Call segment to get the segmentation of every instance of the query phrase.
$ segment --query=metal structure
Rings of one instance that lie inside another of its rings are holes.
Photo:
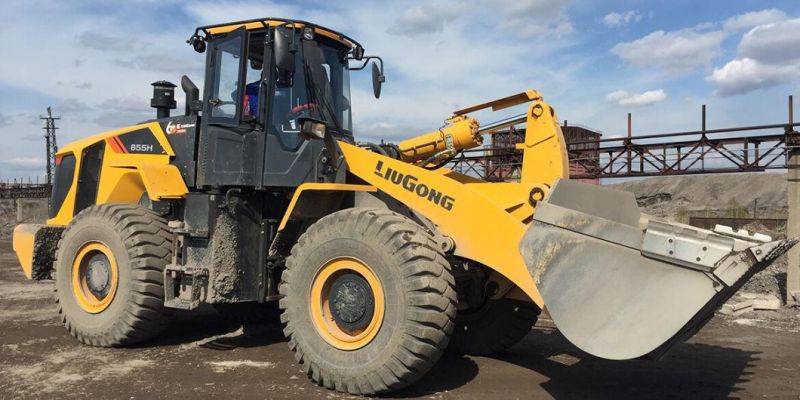
[[[18,183],[0,183],[0,199],[31,198],[46,198],[50,197],[51,191],[51,185],[47,184],[29,183]]]
[[[507,126],[507,130],[491,133],[491,145],[481,148],[465,150],[451,161],[448,166],[452,169],[465,174],[479,177],[484,180],[493,182],[518,181],[520,177],[522,154],[515,146],[524,140],[526,129],[513,126]],[[599,159],[598,144],[602,134],[599,130],[580,125],[570,124],[565,121],[561,128],[566,142],[570,161],[570,176],[584,175],[587,169],[595,170]],[[593,177],[582,177],[577,180],[598,184],[599,180]]]
[[[702,125],[701,130],[632,136],[631,115],[628,113],[628,131],[626,137],[600,138],[599,134],[585,127],[564,124],[563,130],[569,153],[572,179],[587,180],[597,180],[604,178],[641,177],[650,176],[744,172],[757,172],[773,169],[788,169],[788,154],[800,141],[800,134],[796,129],[800,124],[794,122],[790,111],[789,121],[785,123],[713,129],[706,129],[706,106],[702,105]],[[493,140],[492,145],[483,148],[467,150],[451,161],[450,167],[460,172],[478,176],[487,180],[514,180],[518,178],[520,153],[513,147],[524,134],[524,130],[510,127],[508,132],[495,134],[500,140]],[[792,99],[790,95],[788,108],[792,110]]]
[[[55,166],[55,155],[58,149],[56,139],[56,130],[58,129],[55,125],[55,121],[60,119],[60,117],[53,117],[51,107],[47,107],[47,116],[40,116],[40,119],[45,121],[44,131],[45,129],[46,155],[46,184],[49,185],[53,183],[53,173]]]

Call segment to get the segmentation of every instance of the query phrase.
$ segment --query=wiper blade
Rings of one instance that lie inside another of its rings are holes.
[[[322,118],[325,122],[332,122],[340,136],[343,132],[336,113],[317,82],[321,77],[316,76],[315,71],[312,65],[322,65],[322,61],[320,57],[319,49],[314,41],[303,41],[303,53],[304,73],[306,84],[307,94],[310,102],[317,104]],[[325,113],[329,114],[326,119]]]

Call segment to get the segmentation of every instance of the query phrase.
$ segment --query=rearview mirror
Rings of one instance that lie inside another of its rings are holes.
[[[373,92],[376,99],[380,97],[381,91],[382,83],[385,82],[385,77],[376,64],[373,60],[372,67],[372,74]]]
[[[273,30],[273,58],[276,68],[281,76],[289,77],[293,76],[295,63],[293,50],[291,47],[293,40],[293,31],[283,27],[278,27]]]
[[[306,139],[312,139],[320,140],[324,139],[327,133],[327,127],[324,122],[311,118],[306,117],[302,117],[298,119],[300,126],[300,136]]]

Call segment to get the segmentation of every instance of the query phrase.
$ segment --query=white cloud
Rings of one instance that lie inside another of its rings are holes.
[[[82,101],[78,99],[74,98],[66,98],[61,102],[57,105],[53,107],[53,110],[59,113],[76,114],[91,111],[92,107],[86,104]]]
[[[724,29],[729,30],[748,29],[757,26],[779,21],[787,19],[786,15],[783,11],[776,9],[767,9],[758,11],[749,12],[732,17],[726,20],[723,25]]]
[[[722,96],[741,94],[762,88],[800,79],[800,65],[796,64],[781,65],[771,64],[765,64],[750,58],[738,58],[726,63],[722,68],[716,68],[705,80],[716,87],[715,94]]]
[[[0,161],[2,164],[14,167],[23,168],[28,168],[44,166],[45,164],[45,159],[38,157],[16,157]]]
[[[739,56],[753,58],[765,62],[775,63],[791,61],[800,58],[800,18],[780,22],[767,24],[755,27],[744,35],[739,45],[738,50]]]
[[[557,37],[563,37],[575,32],[574,24],[565,11],[572,0],[492,0],[487,3],[491,6],[490,12],[501,16],[498,26],[509,32],[513,32],[521,36],[530,37],[538,35],[551,35]]]
[[[654,67],[669,72],[679,73],[690,71],[700,66],[707,65],[717,56],[721,53],[721,43],[725,36],[724,32],[720,31],[701,32],[695,29],[684,29],[682,30],[666,32],[661,30],[653,32],[642,38],[629,42],[619,43],[612,48],[612,52],[626,62],[638,67]]]
[[[0,113],[0,127],[2,127],[7,126],[11,124],[11,117]]]
[[[639,21],[642,19],[642,15],[636,11],[631,10],[624,12],[620,13],[616,12],[612,12],[608,14],[603,17],[602,22],[606,25],[610,27],[618,27],[630,24],[630,23]]]
[[[661,89],[656,90],[646,91],[642,93],[634,93],[622,90],[618,90],[610,93],[606,96],[606,100],[625,106],[642,106],[654,104],[662,101],[666,99],[667,95],[665,91]]]
[[[747,93],[754,90],[786,83],[800,82],[800,19],[794,19],[757,26],[743,36],[737,50],[737,57],[716,69],[704,79],[715,88],[715,95],[726,96]]]
[[[141,46],[141,43],[134,39],[107,35],[99,32],[86,31],[78,35],[76,39],[80,45],[91,49],[103,51],[124,52],[131,51]]]
[[[444,28],[445,24],[456,18],[460,17],[467,10],[463,3],[439,2],[432,2],[425,4],[409,8],[402,13],[387,30],[388,33],[397,35],[414,36],[430,33],[441,32]]]

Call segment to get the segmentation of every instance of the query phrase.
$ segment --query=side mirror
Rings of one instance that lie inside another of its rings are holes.
[[[381,91],[382,83],[385,82],[385,77],[382,72],[373,60],[372,67],[372,76],[373,92],[376,99],[380,97]]]
[[[292,47],[293,37],[293,31],[284,27],[278,27],[273,30],[273,36],[272,40],[273,44],[273,60],[280,75],[290,77],[294,72],[295,61]]]

